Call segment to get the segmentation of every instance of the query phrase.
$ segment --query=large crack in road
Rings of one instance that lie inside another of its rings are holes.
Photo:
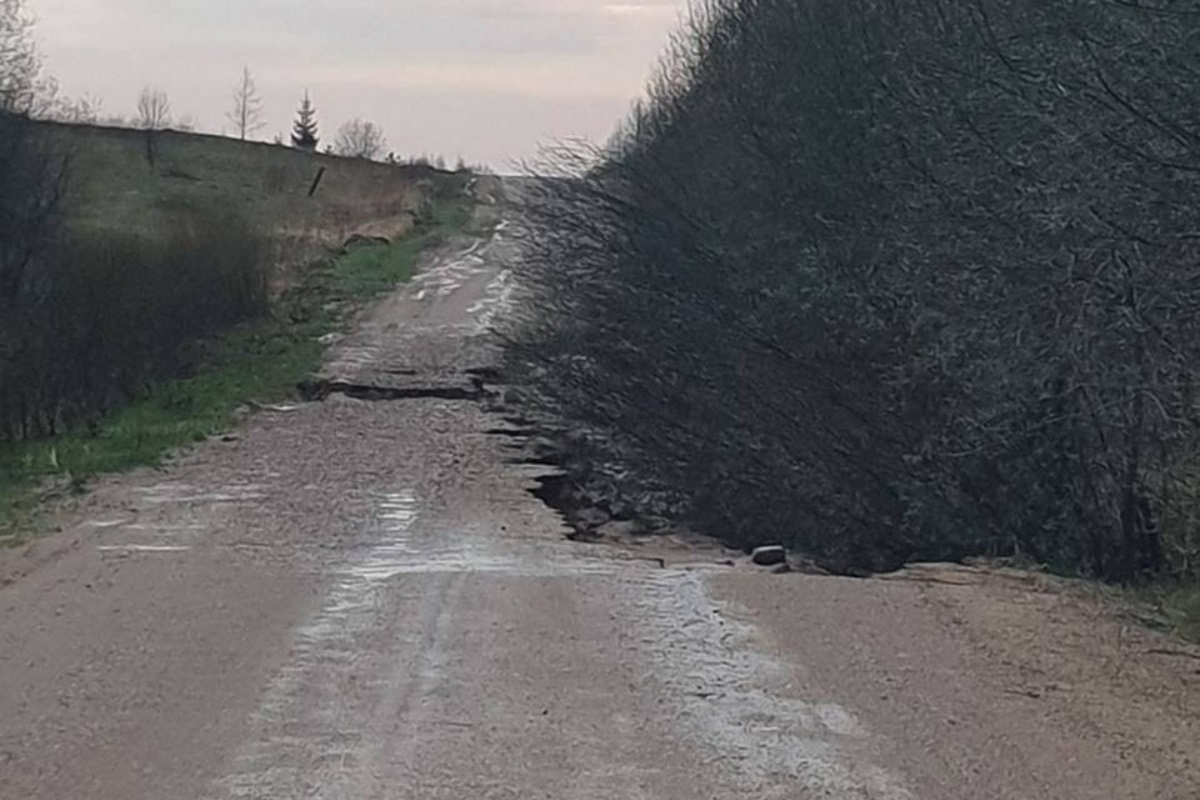
[[[200,446],[159,470],[110,479],[87,500],[64,532],[13,558],[34,564],[0,598],[0,798],[123,800],[552,798],[556,800],[872,798],[1194,798],[1192,695],[1097,697],[1109,674],[1071,665],[1089,683],[1072,691],[1054,660],[1038,661],[1045,688],[1034,706],[1010,644],[1020,641],[1026,652],[1061,652],[1070,633],[1055,627],[1052,640],[992,635],[980,615],[1007,613],[1005,631],[1025,631],[1030,623],[992,587],[774,576],[725,564],[731,554],[666,537],[620,548],[570,542],[562,518],[533,494],[555,482],[558,471],[512,449],[536,430],[491,409],[496,345],[487,328],[515,300],[510,267],[516,252],[502,224],[435,259],[412,282],[364,313],[308,388],[309,402],[266,410],[229,438]],[[1108,622],[1094,618],[1088,631],[1103,640]],[[1070,607],[1059,603],[1052,616],[1071,623]]]

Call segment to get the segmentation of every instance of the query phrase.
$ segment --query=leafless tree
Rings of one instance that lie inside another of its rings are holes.
[[[161,130],[169,126],[171,121],[171,113],[169,99],[165,91],[156,88],[146,87],[142,91],[137,104],[137,127],[149,131]]]
[[[360,119],[355,119],[342,125],[338,132],[333,152],[339,156],[372,159],[378,157],[385,149],[387,145],[385,136],[381,128],[373,122]]]
[[[1199,18],[1167,3],[879,0],[705,0],[677,38],[644,103],[602,152],[561,151],[523,191],[528,233],[520,283],[532,296],[507,332],[515,369],[546,409],[595,434],[604,459],[685,496],[688,522],[740,546],[780,541],[817,555],[830,569],[877,570],[914,558],[953,559],[982,554],[1017,555],[1063,570],[1128,582],[1146,574],[1200,576],[1200,420],[1196,400],[1200,379],[1200,247],[1194,223],[1200,212]]]
[[[262,99],[258,92],[256,84],[248,67],[245,67],[240,81],[233,93],[233,106],[227,116],[239,137],[243,141],[264,127],[262,104]]]
[[[170,104],[167,94],[161,89],[145,87],[140,95],[137,108],[136,127],[144,131],[144,148],[147,162],[153,169],[157,163],[159,147],[159,132],[168,127],[171,122]]]
[[[60,95],[49,98],[47,102],[41,103],[42,109],[37,116],[46,119],[75,124],[95,124],[101,120],[103,109],[103,102],[101,98],[88,94],[74,99]]]
[[[36,99],[40,67],[40,61],[32,36],[32,21],[24,11],[22,0],[0,0],[0,110],[18,113],[30,113]]]
[[[49,231],[56,219],[59,202],[65,185],[66,159],[46,142],[47,137],[28,119],[53,98],[54,85],[40,77],[40,62],[32,36],[32,22],[24,10],[22,0],[0,0],[0,318],[6,306],[14,304],[23,284],[26,271],[49,237]]]

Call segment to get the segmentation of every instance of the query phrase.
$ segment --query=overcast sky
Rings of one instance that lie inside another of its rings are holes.
[[[264,99],[267,124],[259,138],[285,134],[304,90],[312,92],[323,134],[331,138],[339,124],[355,116],[374,120],[385,129],[390,148],[402,154],[437,153],[500,167],[535,154],[539,141],[580,136],[602,142],[639,93],[688,0],[229,0],[26,0],[38,21],[37,33],[48,71],[72,97],[88,93],[102,98],[104,114],[131,115],[143,85],[159,86],[168,93],[176,117],[191,115],[201,130],[221,132],[243,64],[250,67]]]

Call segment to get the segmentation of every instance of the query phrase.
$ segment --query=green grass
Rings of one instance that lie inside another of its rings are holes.
[[[1200,585],[1155,583],[1149,586],[1131,590],[1126,595],[1131,603],[1134,617],[1143,624],[1174,635],[1191,642],[1200,644]]]
[[[472,215],[472,208],[469,204],[454,200],[453,195],[443,195],[433,206],[431,228],[436,235],[462,230],[470,220]],[[455,184],[448,184],[453,188]]]
[[[410,278],[422,251],[428,246],[465,227],[471,216],[471,209],[466,203],[445,200],[434,203],[424,235],[404,238],[387,246],[357,246],[333,263],[333,278],[340,291],[350,299],[360,300],[374,295]]]
[[[90,476],[160,463],[173,450],[214,436],[230,429],[237,409],[251,402],[269,403],[294,396],[297,384],[318,369],[323,351],[320,338],[338,328],[344,318],[327,309],[358,304],[410,278],[423,250],[463,227],[470,215],[469,205],[461,199],[444,198],[433,205],[433,218],[423,229],[388,245],[361,246],[338,258],[304,271],[300,283],[278,298],[268,319],[238,328],[219,339],[199,344],[199,366],[193,376],[152,385],[139,400],[110,413],[89,431],[73,433],[46,440],[0,444],[0,542],[18,543],[35,527],[35,515],[48,488],[57,491],[81,489]]]
[[[1171,590],[1165,595],[1162,605],[1175,633],[1192,642],[1200,642],[1200,587],[1191,586]]]
[[[341,288],[350,298],[359,299],[372,296],[387,288],[410,278],[424,244],[421,239],[407,238],[387,246],[362,246],[356,247],[336,261],[334,267],[335,278]]]

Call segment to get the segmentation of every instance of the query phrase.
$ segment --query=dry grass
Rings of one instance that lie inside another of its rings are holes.
[[[271,242],[270,284],[275,295],[296,284],[303,269],[314,261],[340,252],[342,244],[354,233],[398,241],[429,220],[437,188],[453,178],[428,166],[383,164],[359,159],[346,159],[263,143],[246,142],[220,137],[165,131],[152,134],[128,129],[45,123],[56,144],[73,155],[69,226],[86,237],[94,231],[136,232],[151,240],[169,230],[169,220],[180,213],[218,207],[238,210]],[[309,191],[320,170],[324,170],[317,193],[310,198]]]
[[[72,225],[126,230],[135,225],[152,232],[160,229],[165,216],[182,208],[208,207],[214,204],[245,209],[255,225],[288,238],[335,245],[363,225],[394,225],[396,220],[413,220],[422,213],[430,187],[445,175],[427,168],[390,165],[304,152],[281,146],[169,131],[152,134],[154,160],[148,158],[147,133],[126,129],[48,124],[49,131],[58,145],[72,154]],[[314,180],[320,170],[325,170],[315,197],[307,196]]]

